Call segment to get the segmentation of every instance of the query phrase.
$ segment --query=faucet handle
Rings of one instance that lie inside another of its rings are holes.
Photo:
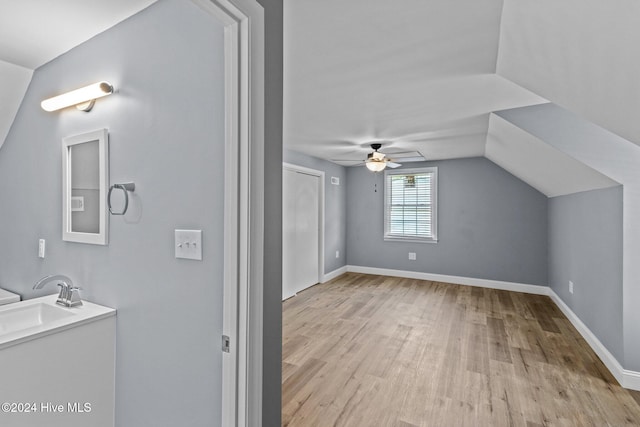
[[[56,302],[60,305],[67,307],[73,307],[82,305],[82,301],[80,297],[79,292],[82,288],[73,286],[65,282],[57,284],[60,288],[60,293]]]
[[[62,282],[57,284],[57,285],[60,289],[60,291],[56,302],[61,305],[66,305],[66,301],[68,300],[69,290],[69,286],[66,282]]]
[[[80,297],[79,290],[83,290],[82,289],[81,287],[76,287],[73,286],[69,287],[68,297],[67,299],[68,307],[73,307],[82,305],[82,301]]]
[[[63,299],[65,298],[69,288],[68,284],[66,282],[62,282],[57,284],[57,285],[60,289],[58,299]]]

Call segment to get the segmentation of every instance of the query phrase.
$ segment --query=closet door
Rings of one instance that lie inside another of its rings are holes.
[[[283,300],[295,295],[296,291],[294,286],[296,275],[295,250],[297,238],[296,231],[296,205],[295,192],[296,172],[288,169],[283,169],[283,258],[282,281],[282,296]]]
[[[319,274],[318,270],[319,252],[319,177],[297,172],[296,177],[296,247],[295,251],[296,277],[294,288],[298,292],[318,283]]]
[[[300,291],[318,283],[319,273],[319,235],[320,177],[293,170],[284,169],[283,174],[283,299],[289,298]]]

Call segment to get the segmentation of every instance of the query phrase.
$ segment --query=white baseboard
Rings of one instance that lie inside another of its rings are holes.
[[[623,376],[623,380],[621,384],[624,388],[633,390],[640,391],[640,372],[627,370],[626,369],[622,371]]]
[[[548,295],[548,286],[524,284],[510,282],[454,276],[418,272],[357,266],[348,265],[346,270],[350,272],[407,278],[465,285],[518,292],[542,295]]]
[[[343,266],[329,273],[323,275],[322,281],[319,283],[325,283],[347,272],[347,266]]]
[[[624,388],[640,391],[640,372],[625,370],[619,362],[581,320],[551,288],[548,288],[548,294],[552,301],[556,304],[582,336],[620,384]]]
[[[550,287],[546,286],[535,285],[453,276],[398,270],[348,265],[334,277],[345,272],[349,272],[416,279],[458,284],[503,290],[549,296],[573,325],[620,384],[624,388],[640,391],[640,372],[626,370],[601,342],[569,307]],[[338,272],[337,270],[329,274]]]

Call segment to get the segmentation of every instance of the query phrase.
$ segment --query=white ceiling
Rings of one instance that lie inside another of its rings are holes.
[[[420,151],[428,160],[485,155],[549,196],[607,186],[607,178],[594,174],[527,134],[513,130],[489,117],[492,111],[552,101],[621,136],[640,144],[640,58],[637,52],[640,41],[640,3],[636,0],[521,0],[351,0],[345,1],[285,0],[285,42],[284,147],[329,160],[364,160],[371,142],[383,142],[383,151]]]
[[[640,146],[640,56],[637,51],[640,44],[640,2],[636,0],[537,0],[533,1],[505,0],[497,72],[501,75],[600,126]]]
[[[33,70],[78,45],[152,4],[157,0],[3,0],[0,4],[0,60],[18,65]]]
[[[33,70],[154,3],[155,0],[0,0],[0,146],[3,144],[30,82]]]
[[[371,142],[383,141],[383,151],[419,151],[428,159],[480,156],[484,153],[490,111],[547,102],[546,100],[495,74],[503,0],[406,0],[401,3],[388,0],[285,0],[285,45],[284,141],[286,146],[310,155],[327,159],[357,160],[365,158]]]
[[[635,54],[640,41],[640,3],[636,0],[538,0],[530,3],[517,0],[369,0],[285,0],[284,146],[324,159],[363,160],[372,142],[383,142],[383,152],[420,151],[428,160],[486,155],[491,156],[506,169],[534,181],[531,174],[521,173],[515,157],[497,153],[495,120],[490,118],[490,112],[552,101],[640,145],[640,133],[640,56]],[[0,146],[9,130],[34,69],[152,4],[153,0],[1,0],[0,15]],[[538,164],[556,161],[543,155],[552,153],[517,132],[507,132],[513,140],[497,135],[512,153],[537,147]],[[563,185],[558,174],[556,189],[544,189],[545,194],[556,194]]]

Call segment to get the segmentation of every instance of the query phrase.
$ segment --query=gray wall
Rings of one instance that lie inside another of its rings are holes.
[[[623,194],[622,186],[579,193],[549,199],[549,227],[548,231],[549,247],[549,285],[619,361],[623,355],[622,278],[622,252],[623,248],[622,219]],[[574,294],[569,293],[569,280],[574,283]]]
[[[640,297],[640,250],[640,185],[640,147],[627,140],[604,129],[555,104],[550,103],[519,108],[499,112],[498,115],[552,146],[623,185],[623,247],[622,260],[623,266],[622,305],[623,327],[624,357],[617,360],[626,369],[640,372],[640,311],[636,308]]]
[[[283,103],[283,0],[257,0],[265,9],[265,175],[264,179],[265,191],[264,271],[263,336],[263,427],[281,426],[281,418],[282,318],[282,141]]]
[[[30,289],[37,279],[47,274],[60,273],[68,275],[84,288],[83,297],[117,309],[116,421],[118,426],[158,427],[219,425],[221,413],[221,356],[218,339],[222,328],[222,217],[223,167],[219,157],[224,139],[223,28],[196,6],[181,0],[163,0],[37,70],[0,156],[0,285],[29,298],[56,291],[52,288],[36,293]],[[104,127],[110,130],[111,182],[135,181],[136,188],[128,216],[110,218],[110,245],[102,247],[61,241],[61,138]],[[98,101],[91,113],[70,110],[53,113],[44,113],[39,104],[44,97],[103,79],[112,81],[119,93]],[[175,228],[203,229],[203,262],[174,259],[173,234]],[[37,238],[47,239],[47,257],[43,261],[37,258]]]
[[[346,214],[347,210],[346,185],[346,168],[331,162],[313,157],[298,152],[284,149],[283,156],[284,162],[325,172],[325,219],[324,258],[325,262],[324,269],[325,274],[330,273],[346,265],[347,254],[346,247]],[[339,177],[340,185],[331,185],[331,177]],[[339,250],[339,257],[334,256]]]
[[[483,157],[465,159],[417,163],[412,163],[407,167],[438,166],[438,243],[385,242],[383,238],[384,206],[384,185],[383,174],[374,174],[363,168],[347,168],[347,195],[349,202],[347,217],[347,261],[349,265],[374,267],[541,285],[547,285],[547,197]],[[416,252],[417,261],[408,261],[408,252]]]

